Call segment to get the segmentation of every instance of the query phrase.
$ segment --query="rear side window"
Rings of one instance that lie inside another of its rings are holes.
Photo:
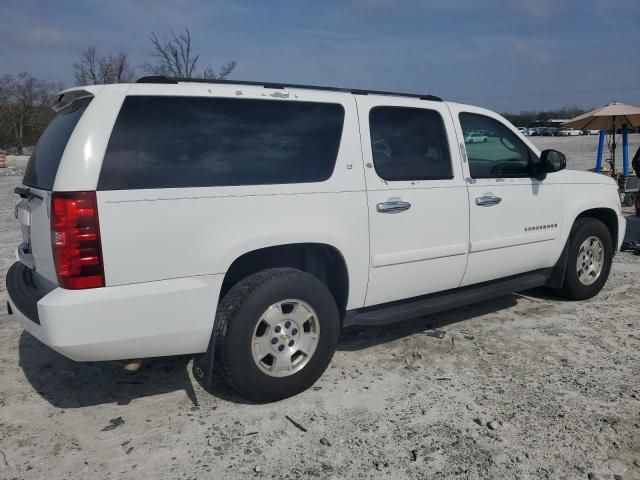
[[[398,107],[375,107],[370,112],[370,127],[374,167],[380,178],[389,181],[453,179],[451,160],[445,128],[442,118],[438,112],[426,109]]]
[[[217,98],[151,96],[132,96],[125,99],[112,133],[103,162],[98,188],[104,190],[221,186],[301,183],[325,181],[332,175],[337,158],[344,120],[344,110],[341,105],[321,103]]]
[[[92,98],[84,98],[76,101],[59,112],[49,124],[38,141],[35,149],[30,158],[26,168],[23,183],[28,186],[45,190],[52,190],[59,165],[63,154],[70,137],[78,122]]]

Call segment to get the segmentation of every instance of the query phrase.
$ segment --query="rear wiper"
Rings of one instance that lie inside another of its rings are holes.
[[[19,187],[15,187],[14,192],[17,194],[22,198],[29,199],[33,198],[37,198],[41,200],[43,199],[43,197],[31,191],[30,188],[26,187],[18,186]]]

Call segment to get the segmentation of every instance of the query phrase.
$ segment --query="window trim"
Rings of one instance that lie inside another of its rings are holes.
[[[519,179],[526,178],[528,179],[535,178],[534,173],[534,169],[535,159],[538,158],[525,142],[523,142],[511,128],[503,122],[491,116],[481,113],[466,111],[462,111],[458,113],[458,119],[463,137],[462,142],[465,148],[466,164],[467,164],[470,178],[475,179]],[[467,150],[467,144],[464,140],[464,132],[463,123],[461,117],[463,115],[473,115],[473,116],[486,118],[501,125],[515,135],[514,138],[525,148],[528,153],[528,174],[523,174],[517,175],[513,174],[505,175],[477,176],[473,176],[471,169],[471,163],[468,151]]]
[[[439,111],[431,108],[425,108],[412,106],[396,105],[377,105],[370,108],[368,116],[369,136],[369,144],[371,148],[371,160],[377,176],[386,182],[400,182],[423,181],[442,181],[453,180],[455,177],[452,152],[449,143],[448,133],[446,124],[442,115]],[[450,176],[428,177],[420,177],[400,179],[390,179],[386,178],[381,174],[376,166],[376,163],[373,157],[373,145],[371,116],[374,111],[381,109],[395,109],[423,111],[432,112],[437,114],[441,124],[448,156],[449,160]]]

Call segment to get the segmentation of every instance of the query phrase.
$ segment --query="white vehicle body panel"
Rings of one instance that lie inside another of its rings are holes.
[[[348,267],[350,286],[348,308],[358,308],[364,304],[368,272],[368,224],[366,210],[366,197],[355,100],[350,94],[293,90],[283,98],[280,90],[257,87],[191,84],[176,86],[141,84],[130,87],[129,95],[172,95],[268,99],[272,101],[311,101],[338,103],[346,110],[341,145],[333,174],[326,182],[277,185],[264,185],[137,190],[99,191],[98,196],[106,285],[117,285],[189,276],[225,273],[234,260],[246,253],[265,247],[295,243],[322,243],[335,247],[343,256]],[[250,211],[251,222],[245,217]]]
[[[94,96],[81,118],[72,134],[62,157],[54,185],[54,191],[80,191],[95,190],[98,180],[103,159],[113,126],[130,85],[126,84],[119,84],[93,89]]]
[[[224,275],[214,275],[84,290],[66,290],[58,287],[38,302],[40,325],[33,322],[20,313],[14,302],[8,299],[23,328],[56,351],[74,360],[83,361],[95,361],[150,357],[205,352],[211,333],[218,299],[211,293],[219,290]]]
[[[196,353],[207,350],[224,275],[239,256],[266,247],[298,243],[322,243],[333,247],[343,256],[348,272],[349,289],[346,309],[351,310],[501,278],[556,265],[576,218],[588,209],[612,209],[618,216],[618,248],[625,229],[615,182],[601,175],[566,170],[551,174],[542,182],[532,179],[471,179],[458,113],[462,111],[482,114],[503,122],[538,156],[540,152],[508,122],[493,112],[470,106],[409,98],[290,88],[272,89],[253,85],[185,84],[136,84],[72,89],[67,92],[86,90],[94,96],[67,144],[55,180],[53,191],[91,191],[97,188],[102,162],[120,107],[127,95],[151,95],[246,98],[274,101],[312,101],[340,103],[345,111],[344,129],[333,176],[323,182],[302,184],[97,191],[97,197],[106,287],[86,290],[58,289],[50,243],[50,192],[39,191],[44,201],[32,199],[31,221],[40,225],[34,238],[36,272],[49,284],[37,305],[41,325],[26,318],[9,300],[23,328],[53,348],[75,360],[105,360]],[[454,172],[451,180],[384,182],[373,167],[368,115],[370,108],[383,105],[433,109],[443,115]],[[393,215],[377,213],[376,204],[396,198],[412,203],[409,210]],[[474,198],[488,194],[500,196],[503,202],[493,207],[477,207]]]

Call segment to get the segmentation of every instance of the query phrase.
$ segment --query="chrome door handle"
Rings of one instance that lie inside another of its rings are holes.
[[[377,212],[382,213],[397,213],[408,210],[411,206],[411,203],[403,201],[397,200],[391,200],[386,202],[378,203],[376,207]]]
[[[475,200],[476,205],[481,206],[493,206],[499,204],[502,200],[501,198],[496,196],[490,195],[483,195],[485,196],[477,197]]]

